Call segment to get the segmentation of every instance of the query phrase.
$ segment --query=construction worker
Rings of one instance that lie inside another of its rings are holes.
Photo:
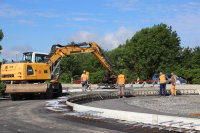
[[[119,76],[118,74],[117,83],[116,83],[118,87],[118,96],[121,98],[125,97],[124,96],[125,82],[125,75],[121,74]]]
[[[159,78],[160,86],[160,95],[164,95],[165,97],[166,93],[166,77],[161,71],[160,74]]]
[[[173,71],[171,74],[171,80],[170,78],[171,84],[171,95],[174,96],[176,95],[176,91],[175,87],[176,83],[176,74],[175,76]]]
[[[89,76],[87,75],[85,70],[84,70],[81,76],[81,83],[83,88],[82,89],[83,92],[87,90],[86,89],[90,86],[88,84]]]

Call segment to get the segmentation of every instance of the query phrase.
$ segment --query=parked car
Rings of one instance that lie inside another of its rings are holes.
[[[187,82],[187,80],[177,76],[177,79],[176,84],[186,84]],[[152,81],[154,81],[154,83],[158,84],[159,82],[159,74],[157,73],[158,74],[154,74],[152,78]],[[171,74],[166,73],[165,75],[167,79],[167,82],[165,83],[170,84],[171,82],[170,83]]]
[[[180,77],[177,77],[176,85],[177,84],[186,84],[187,82],[187,80]]]

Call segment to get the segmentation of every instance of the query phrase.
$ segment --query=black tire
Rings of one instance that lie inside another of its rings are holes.
[[[50,83],[48,86],[47,90],[45,96],[46,94],[45,98],[48,99],[52,99],[53,97],[53,85]]]
[[[58,85],[58,89],[57,96],[60,97],[62,96],[62,86],[60,82]]]
[[[17,94],[11,94],[10,97],[11,95],[11,100],[14,101],[20,100],[20,96]]]

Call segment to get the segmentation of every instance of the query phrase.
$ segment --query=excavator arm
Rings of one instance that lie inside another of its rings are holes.
[[[110,77],[112,78],[112,81],[115,77],[116,78],[112,69],[113,65],[111,63],[103,53],[101,49],[98,44],[94,42],[87,43],[83,42],[85,43],[81,43],[77,44],[73,43],[74,44],[70,45],[63,46],[59,44],[53,45],[51,49],[50,55],[49,55],[50,57],[47,64],[50,67],[57,61],[63,57],[67,55],[83,54],[86,53],[92,53],[99,61],[108,71],[106,77]],[[107,80],[108,78],[105,79]],[[106,82],[108,81],[104,81]]]
[[[67,55],[80,54],[88,53],[92,53],[100,62],[108,71],[112,71],[112,65],[108,59],[105,56],[102,52],[100,48],[97,43],[92,42],[90,43],[81,43],[72,45],[68,45],[64,46],[57,44],[52,46],[50,54],[50,58],[47,64],[49,67],[61,58]],[[55,48],[58,47],[60,48]],[[85,47],[82,47],[83,46]]]

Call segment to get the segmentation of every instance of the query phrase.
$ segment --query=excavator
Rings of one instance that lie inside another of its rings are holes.
[[[1,80],[6,84],[6,88],[5,93],[10,94],[12,100],[17,100],[21,99],[24,95],[31,94],[38,94],[45,98],[54,98],[58,97],[62,95],[62,85],[58,82],[60,74],[57,73],[60,68],[60,64],[61,60],[64,56],[73,55],[77,54],[92,53],[108,71],[104,78],[103,82],[109,84],[115,84],[117,78],[113,71],[111,62],[107,58],[103,53],[101,49],[97,43],[93,42],[88,43],[84,42],[82,43],[72,43],[68,45],[63,46],[59,44],[53,45],[49,54],[40,53],[32,52],[27,52],[23,53],[23,60],[19,62],[14,62],[3,64],[1,67]],[[49,80],[51,82],[45,82]]]

